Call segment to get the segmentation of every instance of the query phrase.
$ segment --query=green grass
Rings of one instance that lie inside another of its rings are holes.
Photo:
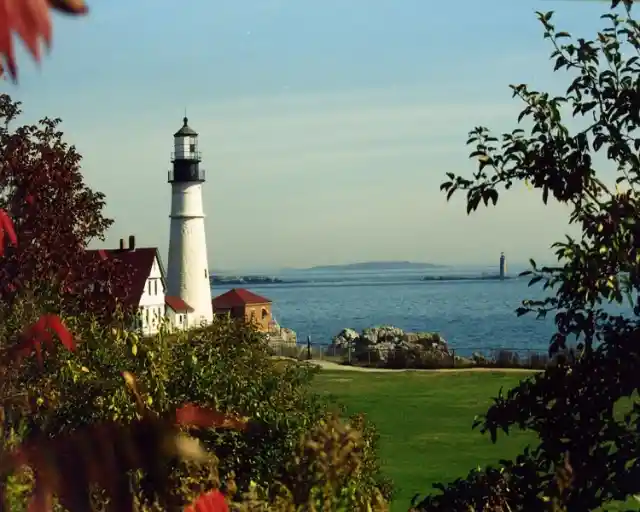
[[[521,372],[482,372],[438,373],[432,372],[370,373],[346,371],[322,371],[316,378],[315,388],[336,402],[345,405],[348,413],[364,412],[376,426],[380,434],[380,452],[384,472],[394,480],[397,493],[391,511],[407,511],[411,499],[416,493],[425,494],[433,493],[432,484],[438,482],[445,483],[467,475],[472,468],[497,463],[499,459],[512,458],[528,444],[534,444],[537,438],[530,432],[512,431],[509,436],[499,435],[497,445],[471,427],[475,415],[484,413],[501,386],[507,389],[514,386],[528,374]],[[615,505],[606,510],[619,510]]]

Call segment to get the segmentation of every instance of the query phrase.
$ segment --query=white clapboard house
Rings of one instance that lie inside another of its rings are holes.
[[[145,335],[152,335],[158,332],[161,319],[166,318],[170,329],[184,330],[194,323],[190,317],[194,310],[180,298],[166,295],[166,277],[163,265],[157,248],[149,247],[136,248],[134,236],[129,236],[129,247],[125,247],[124,240],[120,239],[120,245],[118,249],[104,251],[108,257],[122,261],[125,265],[129,287],[129,291],[126,297],[117,297],[126,306],[137,306],[139,313],[139,321],[135,328]]]

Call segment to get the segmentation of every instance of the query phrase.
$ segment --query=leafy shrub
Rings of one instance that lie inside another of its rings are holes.
[[[29,442],[33,436],[60,436],[86,425],[97,425],[110,421],[130,423],[137,417],[137,408],[126,388],[122,386],[122,372],[127,369],[136,375],[146,407],[155,412],[170,410],[187,403],[210,407],[231,417],[236,415],[252,419],[245,431],[215,428],[193,432],[194,436],[216,455],[215,467],[207,466],[201,471],[178,466],[174,468],[176,504],[183,505],[227,479],[243,492],[256,485],[270,494],[280,489],[274,482],[294,484],[305,475],[292,462],[301,438],[328,416],[327,406],[308,389],[315,370],[312,366],[294,364],[282,365],[268,356],[268,347],[261,334],[241,322],[220,318],[209,327],[185,333],[171,334],[164,332],[155,337],[142,339],[130,332],[104,327],[94,321],[69,318],[66,322],[82,341],[74,353],[59,350],[49,354],[40,365],[34,358],[23,361],[19,372],[8,375],[4,382],[4,403],[15,394],[26,395],[20,403],[13,406],[7,426],[14,433],[22,433],[21,442]],[[349,483],[355,496],[377,496],[379,477],[372,432],[361,422],[366,448],[366,464],[357,473],[358,479]],[[144,479],[138,482],[138,494],[144,489]]]
[[[387,502],[391,495],[390,482],[370,478],[378,473],[378,463],[372,448],[377,438],[371,426],[367,425],[362,416],[353,416],[347,424],[334,415],[330,415],[314,427],[300,442],[291,461],[287,475],[280,483],[277,492],[272,495],[270,502],[261,498],[255,488],[243,494],[239,510],[292,512],[299,510],[323,510],[383,511],[388,510]]]

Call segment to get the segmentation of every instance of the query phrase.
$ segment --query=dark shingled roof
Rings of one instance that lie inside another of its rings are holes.
[[[137,307],[143,294],[146,282],[151,272],[154,260],[157,258],[161,268],[161,272],[164,277],[164,272],[162,268],[157,248],[137,248],[132,250],[127,249],[103,250],[91,250],[87,251],[88,257],[104,259],[102,255],[106,255],[107,258],[113,258],[122,262],[123,272],[127,272],[127,281],[129,285],[129,290],[127,294],[124,290],[112,290],[125,307]]]
[[[184,123],[181,129],[177,131],[174,135],[174,137],[176,137],[197,136],[198,134],[193,129],[188,126],[188,118],[184,116],[183,123]]]
[[[241,288],[234,288],[225,293],[213,298],[212,303],[214,310],[223,310],[246,306],[252,304],[260,304],[271,303],[271,300]]]

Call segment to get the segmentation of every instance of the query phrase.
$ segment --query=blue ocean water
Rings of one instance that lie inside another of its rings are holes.
[[[495,269],[469,268],[437,268],[424,270],[346,271],[288,271],[276,276],[290,282],[246,287],[252,291],[273,300],[273,311],[278,323],[297,332],[299,342],[304,342],[309,335],[313,344],[326,344],[344,328],[349,327],[357,330],[384,324],[397,326],[407,331],[438,331],[451,346],[462,354],[499,348],[546,351],[550,337],[554,331],[552,318],[537,320],[533,314],[517,318],[514,311],[523,299],[543,297],[540,286],[528,287],[528,278],[503,280],[447,280],[423,281],[423,276],[478,276],[489,271],[495,274]],[[213,293],[217,295],[226,291],[231,287],[214,287]]]

